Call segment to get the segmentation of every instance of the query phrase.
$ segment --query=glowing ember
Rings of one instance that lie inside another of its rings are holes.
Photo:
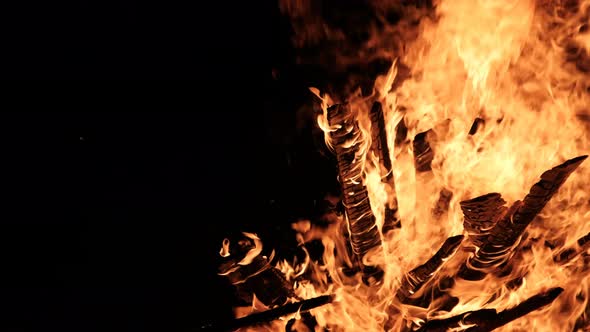
[[[324,249],[322,261],[281,262],[272,268],[283,273],[289,286],[287,303],[331,295],[332,303],[302,311],[284,312],[283,319],[265,323],[263,330],[308,329],[310,325],[338,331],[590,331],[589,303],[590,279],[590,167],[583,162],[590,149],[588,119],[590,64],[588,34],[590,1],[476,0],[443,0],[435,3],[435,13],[425,14],[413,31],[407,30],[407,43],[401,52],[397,44],[387,48],[392,26],[376,32],[368,43],[384,55],[395,54],[390,71],[376,80],[373,93],[367,96],[358,91],[347,96],[331,96],[314,88],[323,112],[318,119],[328,145],[337,155],[346,213],[326,216],[330,226],[321,228],[306,221],[293,225],[302,244],[320,238]],[[257,259],[261,244],[255,235],[244,233],[250,246],[224,274],[233,273]],[[297,16],[305,15],[307,1],[292,1],[285,7]],[[247,279],[269,269],[266,258],[251,274],[239,275]],[[232,258],[232,243],[224,241],[220,255]],[[406,77],[397,77],[401,65],[410,70]],[[382,129],[374,113],[377,106],[382,114]],[[395,4],[374,4],[378,11]],[[389,155],[378,152],[385,145]],[[400,127],[407,131],[400,136]]]

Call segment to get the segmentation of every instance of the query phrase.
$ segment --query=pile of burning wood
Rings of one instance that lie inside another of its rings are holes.
[[[314,46],[301,62],[328,62],[325,80],[346,76],[342,83],[311,91],[322,101],[318,122],[328,147],[334,153],[341,193],[322,220],[294,223],[303,256],[286,263],[262,252],[262,243],[256,234],[245,233],[239,238],[225,240],[220,253],[224,260],[218,272],[232,283],[246,307],[236,311],[236,319],[203,327],[217,330],[260,329],[264,330],[409,331],[590,331],[590,235],[586,221],[590,218],[589,169],[583,162],[590,147],[589,94],[590,2],[514,0],[497,1],[451,0],[423,1],[365,1],[366,7],[376,11],[373,19],[364,20],[355,15],[359,7],[351,5],[332,13],[321,5],[331,1],[285,0],[280,2],[290,14],[302,43]],[[351,26],[362,25],[361,38],[342,27],[345,14],[353,18]],[[370,64],[377,64],[380,77],[364,80]],[[321,246],[319,258],[309,254],[312,244]],[[329,21],[316,18],[315,12],[330,12]],[[383,63],[393,63],[387,74],[383,74]]]
[[[406,274],[395,294],[395,298],[399,303],[426,308],[434,301],[442,301],[439,310],[450,311],[458,300],[447,292],[458,279],[473,281],[483,280],[488,274],[504,275],[514,267],[523,251],[530,250],[530,239],[526,239],[526,229],[570,175],[588,157],[584,155],[566,161],[543,173],[524,198],[508,206],[499,193],[491,193],[460,202],[464,217],[465,235],[450,236],[432,257]],[[340,129],[330,133],[337,158],[342,191],[342,198],[350,248],[354,258],[353,268],[361,273],[363,282],[370,287],[380,288],[383,275],[381,266],[364,264],[363,258],[368,252],[382,245],[381,236],[402,226],[395,201],[387,203],[383,227],[377,227],[365,185],[359,180],[362,169],[358,160],[358,145],[351,143],[356,135],[361,135],[355,118],[347,105],[334,105],[328,109],[328,121]],[[260,239],[254,234],[244,233],[244,238],[235,243],[225,240],[220,254],[229,258],[220,268],[220,274],[228,278],[246,299],[253,295],[269,309],[231,321],[204,327],[213,329],[234,330],[242,327],[262,325],[285,316],[300,313],[300,318],[313,326],[317,323],[307,311],[333,302],[334,296],[326,295],[304,300],[294,293],[292,283],[271,263],[274,259],[260,254]],[[464,327],[464,331],[491,331],[551,303],[563,292],[559,284],[529,298],[519,304],[503,310],[485,309],[463,312],[449,318],[428,320],[418,325],[410,323],[406,326],[407,331],[449,331]],[[381,105],[375,101],[370,113],[372,122],[372,149],[379,158],[384,170],[383,179],[390,187],[394,186]],[[554,264],[564,265],[581,255],[586,263],[584,273],[590,268],[590,233],[577,240],[575,247],[554,247]],[[413,142],[416,172],[429,172],[432,159],[432,151],[422,135],[417,135]],[[446,276],[435,283],[431,282],[441,267],[459,249],[472,252],[454,274]],[[433,212],[435,216],[448,207],[451,193],[442,191]],[[588,329],[590,322],[586,311],[577,324],[579,329]],[[526,276],[526,272],[510,281],[508,287],[517,288]],[[389,314],[396,315],[396,309],[392,306]]]

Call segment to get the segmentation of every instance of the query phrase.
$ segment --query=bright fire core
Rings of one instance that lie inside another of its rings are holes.
[[[589,331],[588,302],[590,287],[589,245],[580,246],[578,240],[590,232],[590,164],[583,163],[573,172],[497,264],[487,268],[479,281],[457,277],[457,271],[480,250],[481,245],[466,227],[461,203],[491,193],[498,193],[506,203],[504,210],[525,197],[544,172],[570,159],[590,153],[590,28],[590,1],[576,3],[574,10],[565,1],[503,0],[443,0],[436,2],[436,13],[420,20],[417,35],[402,53],[392,57],[391,71],[376,80],[373,94],[364,97],[359,91],[340,101],[314,88],[324,111],[318,120],[329,146],[333,145],[331,133],[341,128],[327,119],[328,109],[336,104],[347,104],[358,124],[359,132],[348,144],[359,144],[355,159],[362,169],[358,178],[338,180],[362,182],[366,186],[377,229],[384,227],[385,207],[395,202],[401,226],[380,235],[381,244],[362,257],[364,264],[381,267],[383,275],[377,285],[363,282],[360,273],[344,273],[354,263],[346,244],[349,240],[346,215],[329,215],[330,227],[319,229],[305,220],[295,224],[301,243],[320,238],[325,249],[321,261],[281,262],[276,266],[287,276],[299,298],[306,299],[328,294],[335,295],[334,303],[310,310],[320,328],[328,328],[332,331],[410,331],[433,319],[439,319],[488,308],[500,311],[515,307],[527,299],[555,287],[564,289],[550,304],[499,327],[496,331]],[[420,291],[431,291],[449,279],[454,280],[441,297],[432,299],[425,307],[402,301],[396,295],[410,271],[429,260],[447,239],[456,235],[465,235],[455,253],[449,256]],[[382,161],[369,149],[372,143],[370,111],[374,101],[382,104],[394,188],[385,182]],[[416,170],[414,138],[422,132],[433,154],[428,171]],[[443,211],[433,212],[443,192],[448,193],[448,205]],[[288,317],[260,329],[284,330]],[[411,69],[407,77],[399,78],[399,63]],[[578,252],[563,260],[555,258],[569,248]],[[396,140],[400,126],[407,128],[406,140]],[[460,331],[475,326],[466,321],[451,330]],[[374,33],[374,45],[383,45],[380,33]],[[472,129],[475,120],[478,124],[476,133]]]

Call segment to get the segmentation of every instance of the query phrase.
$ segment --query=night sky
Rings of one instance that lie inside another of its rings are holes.
[[[3,90],[4,112],[0,116],[0,148],[2,152],[4,203],[0,234],[0,252],[5,280],[0,289],[0,331],[191,331],[206,322],[230,318],[233,292],[215,272],[220,241],[229,233],[245,230],[259,233],[269,248],[287,248],[295,245],[289,223],[308,214],[336,181],[334,167],[313,127],[313,115],[300,109],[311,101],[306,80],[298,76],[288,38],[288,25],[273,1],[191,3],[122,1],[97,3],[18,5],[6,40],[8,58],[3,65],[3,78],[16,79]]]

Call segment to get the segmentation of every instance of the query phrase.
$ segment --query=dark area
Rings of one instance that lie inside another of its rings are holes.
[[[2,30],[3,62],[0,72],[3,79],[186,79],[213,84],[221,81],[212,81],[210,75],[216,71],[225,80],[230,79],[231,74],[256,73],[258,69],[278,60],[285,50],[279,43],[289,43],[288,38],[283,40],[284,31],[276,1],[270,0],[255,2],[233,2],[229,3],[216,1],[200,2],[177,1],[167,2],[124,0],[95,2],[84,1],[52,3],[17,2],[2,5]]]
[[[3,78],[55,80],[16,82],[3,91],[4,111],[0,116],[0,148],[2,152],[4,204],[0,233],[0,254],[5,280],[0,287],[1,302],[0,331],[191,331],[204,323],[231,318],[232,290],[216,273],[219,246],[226,235],[244,230],[259,233],[266,247],[285,252],[294,245],[290,222],[314,213],[326,193],[335,187],[335,168],[318,134],[313,113],[302,106],[310,104],[309,83],[296,71],[288,37],[288,23],[280,16],[275,1],[223,3],[159,3],[128,1],[113,3],[46,4],[14,9],[27,17],[8,21],[14,32],[7,36],[8,61],[3,64]],[[189,79],[141,81],[56,81],[56,79]]]

